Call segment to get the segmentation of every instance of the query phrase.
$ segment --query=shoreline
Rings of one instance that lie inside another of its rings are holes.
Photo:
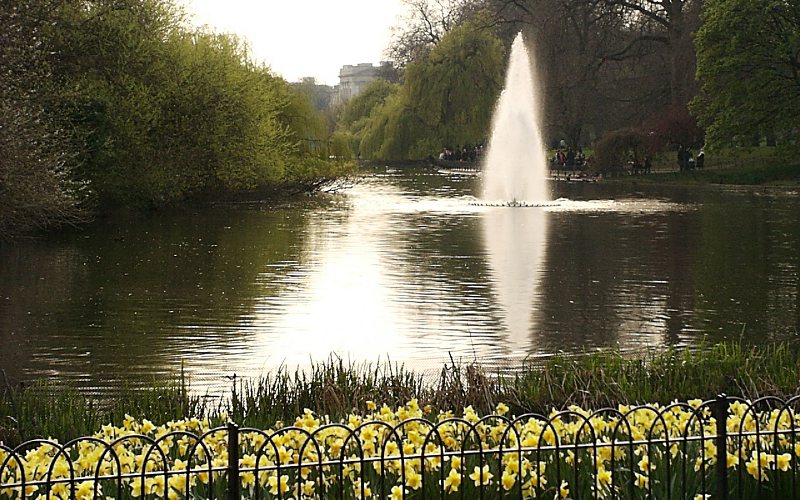
[[[436,381],[425,381],[421,375],[403,366],[347,363],[334,359],[314,366],[307,372],[282,372],[232,384],[231,397],[226,401],[212,401],[191,392],[190,382],[180,373],[172,380],[154,380],[150,387],[143,389],[122,388],[110,401],[96,401],[75,389],[44,382],[0,388],[0,439],[9,442],[49,436],[64,440],[92,432],[108,422],[118,424],[128,415],[160,422],[184,418],[211,418],[226,414],[243,424],[255,426],[291,419],[307,408],[334,418],[345,415],[368,400],[391,406],[401,405],[414,398],[438,411],[457,410],[469,406],[486,413],[502,401],[515,412],[547,412],[554,408],[565,408],[572,404],[593,408],[639,403],[669,404],[672,400],[707,399],[723,394],[750,399],[766,396],[792,397],[800,390],[800,348],[789,340],[763,345],[747,345],[740,341],[728,341],[691,350],[674,347],[632,354],[611,349],[574,355],[556,354],[552,358],[531,360],[521,363],[518,370],[496,371],[482,367],[479,363],[444,365]]]

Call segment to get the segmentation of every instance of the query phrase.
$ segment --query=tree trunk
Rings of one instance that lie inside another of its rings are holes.
[[[668,36],[670,67],[670,82],[671,104],[676,105],[684,105],[688,101],[686,85],[687,73],[689,69],[690,62],[684,49],[686,44],[685,35],[685,21],[683,9],[684,0],[667,0],[664,4],[667,10],[668,26]]]

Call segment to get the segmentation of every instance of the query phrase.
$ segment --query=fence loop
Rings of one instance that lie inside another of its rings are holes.
[[[433,421],[407,409],[332,422],[308,410],[292,425],[269,430],[239,427],[233,420],[220,427],[193,419],[157,427],[148,421],[124,423],[125,428],[106,427],[99,433],[62,444],[45,440],[29,441],[13,449],[0,444],[0,500],[46,496],[62,498],[206,498],[210,499],[339,498],[604,498],[751,498],[765,495],[775,498],[797,498],[800,419],[794,410],[800,398],[783,401],[768,397],[751,402],[722,394],[712,400],[601,409],[593,412],[576,407],[547,415],[529,414],[510,418],[500,415],[478,416],[471,408],[460,418],[447,413]]]

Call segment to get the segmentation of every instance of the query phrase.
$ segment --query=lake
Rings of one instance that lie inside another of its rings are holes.
[[[748,343],[797,338],[800,317],[800,196],[784,190],[552,182],[553,201],[540,207],[489,207],[480,205],[478,176],[411,168],[394,170],[378,169],[346,190],[273,205],[252,203],[220,204],[105,221],[50,237],[0,245],[0,365],[12,381],[47,378],[93,391],[111,391],[123,384],[142,384],[186,370],[195,389],[215,391],[233,376],[254,376],[283,366],[291,369],[334,356],[353,362],[393,362],[421,372],[438,372],[444,363],[477,361],[493,366],[512,366],[521,359],[610,347],[631,351],[677,346],[692,348],[706,342],[743,337]]]

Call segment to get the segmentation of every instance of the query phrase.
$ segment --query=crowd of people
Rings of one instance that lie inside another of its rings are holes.
[[[551,159],[551,168],[558,170],[583,170],[587,165],[587,158],[580,147],[575,151],[571,146],[566,148],[559,148]]]
[[[580,146],[576,149],[567,145],[562,141],[549,161],[551,169],[559,171],[577,171],[589,169],[592,165],[592,158],[586,156]],[[438,156],[438,160],[468,162],[474,162],[483,155],[484,148],[483,143],[474,146],[452,147],[448,146],[443,148]],[[695,158],[691,149],[680,145],[677,152],[677,159],[680,171],[690,170],[704,167],[705,154],[702,148]],[[627,171],[632,174],[639,173],[650,173],[652,168],[652,160],[648,154],[641,162],[631,158],[627,163]]]
[[[438,159],[440,160],[455,161],[469,161],[473,162],[483,154],[483,145],[480,144],[475,146],[467,146],[451,148],[450,146],[444,148],[439,154]]]

